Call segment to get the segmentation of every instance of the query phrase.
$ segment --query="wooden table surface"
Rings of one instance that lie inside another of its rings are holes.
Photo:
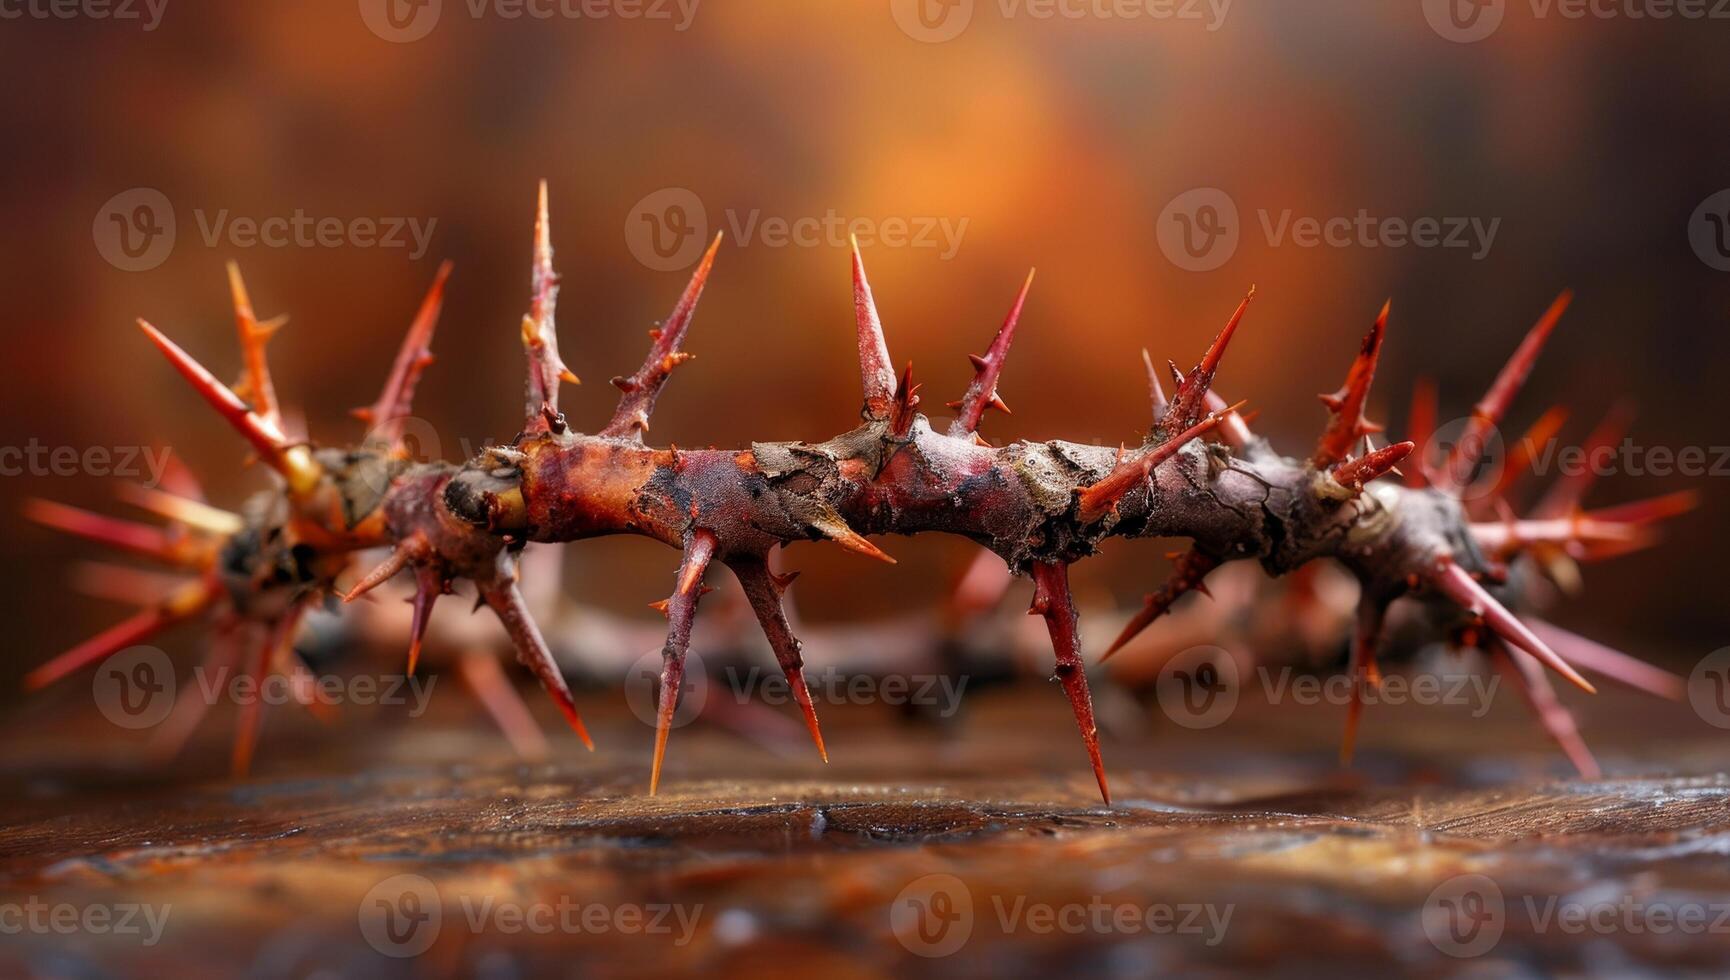
[[[1339,707],[1245,701],[1227,725],[1196,731],[1172,725],[1156,708],[1107,697],[1105,749],[1116,805],[1101,805],[1059,692],[1032,685],[970,696],[960,717],[938,725],[867,705],[824,708],[832,762],[822,766],[797,731],[772,749],[701,722],[675,731],[661,795],[645,796],[650,731],[606,691],[584,697],[600,749],[591,756],[546,713],[553,761],[521,764],[462,697],[435,697],[427,717],[353,710],[328,727],[276,708],[252,779],[224,779],[225,718],[167,769],[139,762],[140,737],[94,720],[74,692],[17,707],[8,728],[0,839],[0,976],[632,976],[698,971],[706,976],[1261,975],[1607,975],[1730,971],[1730,797],[1725,732],[1704,723],[1688,707],[1609,690],[1594,700],[1566,694],[1609,775],[1575,780],[1514,697],[1499,697],[1481,719],[1456,706],[1369,708],[1356,766],[1338,767]]]

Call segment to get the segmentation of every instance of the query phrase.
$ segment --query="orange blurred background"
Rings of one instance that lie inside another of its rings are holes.
[[[1040,271],[1000,390],[1015,414],[987,418],[988,439],[1137,440],[1148,415],[1139,348],[1190,364],[1252,282],[1258,298],[1217,383],[1261,412],[1254,425],[1288,453],[1306,452],[1324,420],[1314,394],[1337,387],[1364,327],[1391,296],[1391,332],[1372,405],[1398,434],[1415,377],[1438,380],[1446,419],[1464,414],[1528,325],[1563,286],[1579,296],[1510,422],[1516,431],[1556,401],[1576,409],[1567,436],[1578,442],[1617,393],[1637,397],[1641,446],[1730,446],[1722,372],[1730,362],[1730,277],[1696,255],[1687,228],[1701,202],[1730,185],[1730,22],[1542,17],[1514,2],[1493,35],[1468,44],[1444,38],[1418,0],[1306,4],[1243,0],[1190,17],[1054,17],[980,0],[957,35],[938,42],[887,0],[708,0],[662,20],[603,3],[611,17],[507,17],[511,4],[458,0],[394,11],[420,39],[397,39],[372,0],[249,3],[167,0],[158,22],[26,16],[0,20],[0,190],[8,383],[0,387],[0,446],[169,446],[228,504],[265,483],[240,467],[242,446],[137,335],[132,318],[148,317],[224,377],[239,370],[222,263],[239,260],[261,315],[293,314],[272,348],[278,390],[321,443],[358,437],[348,409],[371,401],[439,259],[457,265],[418,408],[448,459],[516,432],[535,181],[551,181],[564,357],[586,382],[564,396],[574,426],[598,427],[614,401],[607,377],[632,371],[686,276],[643,262],[645,229],[729,234],[688,345],[698,359],[677,375],[654,418],[653,439],[691,445],[827,437],[852,425],[859,407],[844,236],[781,245],[765,236],[777,218],[862,218],[869,237],[902,218],[951,230],[950,248],[870,244],[864,249],[896,361],[913,360],[931,414],[959,395],[1029,266]],[[1591,500],[1605,504],[1695,486],[1706,500],[1659,549],[1588,569],[1587,594],[1555,617],[1610,643],[1688,663],[1730,640],[1719,589],[1729,515],[1719,477],[1616,475],[1604,479]],[[98,554],[21,520],[19,502],[34,494],[123,514],[103,477],[20,475],[0,480],[6,596],[19,608],[7,669],[20,671],[124,614],[61,586],[72,559]],[[895,569],[815,546],[793,549],[807,615],[843,619],[934,600],[971,553],[961,541],[886,540]],[[1273,242],[1258,215],[1349,216],[1499,221],[1489,250]],[[646,541],[608,540],[569,547],[569,592],[584,600],[631,611],[664,594],[676,556]],[[231,224],[211,240],[208,224],[302,214],[315,218],[434,221],[426,254],[354,242],[248,246]],[[1180,269],[1161,247],[1161,211],[1195,187],[1222,190],[1239,209],[1238,248],[1211,272]],[[135,272],[112,263],[111,201],[138,187],[161,192],[176,220],[171,251]],[[1130,602],[1165,576],[1161,545],[1130,541],[1076,571],[1092,601]]]

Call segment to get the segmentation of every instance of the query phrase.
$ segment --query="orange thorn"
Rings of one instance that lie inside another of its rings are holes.
[[[1379,684],[1380,674],[1376,664],[1377,645],[1382,629],[1386,605],[1366,595],[1360,599],[1357,614],[1357,621],[1348,669],[1352,682],[1350,699],[1340,753],[1340,765],[1349,767],[1354,756],[1356,739],[1363,706],[1362,696],[1365,684]]]
[[[1529,375],[1544,345],[1571,301],[1572,292],[1564,290],[1552,303],[1527,334],[1494,381],[1485,396],[1474,408],[1473,415],[1435,478],[1438,488],[1457,493],[1467,486],[1484,451],[1487,435],[1499,422]]]
[[[465,683],[519,756],[529,761],[539,761],[550,756],[550,745],[527,706],[493,656],[485,651],[471,651],[460,657],[459,666]]]
[[[1596,693],[1595,687],[1552,650],[1497,600],[1462,567],[1449,558],[1439,564],[1430,580],[1433,585],[1471,614],[1481,617],[1492,630],[1506,641],[1532,655],[1588,693]]]
[[[261,457],[286,478],[292,491],[298,494],[309,493],[322,478],[322,469],[305,446],[291,446],[275,423],[254,413],[230,389],[215,378],[200,364],[149,323],[141,319],[136,322],[151,341],[203,398],[251,444]]]
[[[293,606],[271,626],[252,663],[250,673],[255,693],[253,698],[241,704],[237,720],[231,758],[231,776],[236,779],[245,778],[249,773],[263,719],[264,701],[259,694],[273,662],[278,658],[278,652],[286,647],[291,647],[302,615],[306,607],[302,604]]]
[[[1146,479],[1154,468],[1168,459],[1190,441],[1211,430],[1225,418],[1223,413],[1210,413],[1207,417],[1138,456],[1118,463],[1110,474],[1093,485],[1077,489],[1080,499],[1079,515],[1083,523],[1093,523],[1114,508],[1123,495]],[[1241,407],[1243,402],[1227,408],[1227,414]]]
[[[1375,372],[1386,330],[1391,302],[1384,305],[1364,339],[1342,387],[1333,394],[1320,396],[1330,411],[1330,420],[1310,461],[1318,468],[1330,467],[1344,460],[1355,443],[1367,433],[1380,431],[1380,427],[1369,422],[1364,415],[1364,409]]]
[[[409,560],[408,549],[399,547],[389,555],[385,561],[368,572],[349,590],[342,597],[344,603],[349,603],[383,584],[405,567]]]
[[[237,328],[245,363],[246,388],[253,402],[253,408],[257,415],[275,425],[280,425],[280,416],[266,356],[265,344],[281,323],[261,327],[256,318],[237,263],[230,260],[226,265],[231,291]]]
[[[1208,592],[1202,579],[1221,564],[1218,559],[1195,550],[1168,555],[1176,564],[1168,581],[1154,593],[1147,596],[1141,609],[1126,624],[1101,658],[1101,664],[1108,660],[1161,616],[1181,597],[1191,591]]]
[[[26,691],[38,690],[89,664],[103,659],[125,648],[139,644],[168,628],[195,617],[211,606],[222,592],[221,587],[212,581],[200,581],[178,590],[160,605],[131,617],[74,647],[28,673],[22,682]]]
[[[657,400],[673,369],[693,356],[679,349],[687,334],[723,238],[723,233],[718,233],[702,257],[674,308],[654,337],[650,350],[639,370],[629,378],[613,378],[612,382],[624,392],[612,418],[601,434],[610,437],[624,437],[640,440]]]
[[[377,438],[394,448],[401,438],[399,421],[411,413],[413,397],[421,374],[432,362],[431,343],[441,311],[445,286],[453,267],[449,260],[442,262],[405,335],[384,386],[372,407],[354,411],[357,416],[376,426],[390,425],[390,429],[377,434]]]
[[[832,511],[812,522],[811,526],[826,537],[850,551],[891,564],[896,564],[896,560],[887,554],[851,528],[839,514]]]
[[[864,392],[864,412],[871,418],[882,419],[887,417],[894,402],[895,381],[881,321],[864,268],[856,236],[851,236],[857,342]]]
[[[112,518],[51,501],[32,498],[25,501],[23,508],[26,518],[38,524],[92,541],[184,567],[196,567],[207,558],[202,549],[189,547],[187,542],[178,541],[161,528],[135,522]]]
[[[239,532],[244,526],[244,521],[239,515],[190,498],[133,483],[121,482],[116,485],[117,495],[128,502],[174,521],[220,536],[228,536]]]
[[[949,406],[958,409],[957,417],[950,425],[947,433],[950,437],[961,438],[977,430],[986,408],[994,407],[1008,414],[1009,410],[997,393],[996,386],[1036,271],[1030,269],[1023,285],[985,356],[969,355],[976,373],[962,399]]]
[[[1080,646],[1076,611],[1065,564],[1034,562],[1030,569],[1035,583],[1035,595],[1031,612],[1045,617],[1053,645],[1056,663],[1056,676],[1065,690],[1086,748],[1102,799],[1109,807],[1111,799],[1098,742],[1097,729]]]
[[[1190,426],[1202,417],[1205,395],[1210,388],[1224,353],[1242,320],[1256,291],[1252,285],[1248,292],[1195,368],[1186,376],[1182,376],[1171,402],[1167,417],[1172,419],[1171,426]]]
[[[1416,448],[1414,443],[1406,441],[1371,451],[1360,457],[1342,462],[1335,467],[1332,474],[1334,480],[1342,486],[1355,491],[1361,490],[1366,484],[1393,470]]]

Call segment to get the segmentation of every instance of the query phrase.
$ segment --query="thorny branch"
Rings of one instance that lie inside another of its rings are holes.
[[[153,327],[139,323],[151,341],[280,477],[279,485],[231,515],[188,495],[152,501],[172,528],[144,527],[38,502],[35,519],[199,573],[197,584],[37,669],[29,683],[39,687],[171,625],[214,611],[223,632],[253,628],[268,651],[289,642],[301,611],[339,590],[354,551],[389,546],[392,556],[345,591],[351,600],[404,570],[416,579],[410,671],[433,603],[465,577],[504,625],[518,653],[587,744],[589,735],[516,585],[516,556],[526,542],[564,542],[611,534],[644,534],[683,552],[672,596],[655,605],[668,616],[651,792],[657,787],[704,575],[714,560],[734,571],[791,685],[818,751],[828,758],[781,597],[791,579],[769,571],[771,549],[798,540],[829,540],[864,556],[894,561],[865,536],[943,532],[969,538],[1036,582],[1033,611],[1048,621],[1059,679],[1077,719],[1103,798],[1108,799],[1067,569],[1112,537],[1179,536],[1193,542],[1111,650],[1157,619],[1222,563],[1252,559],[1276,576],[1322,558],[1339,561],[1359,579],[1363,597],[1349,668],[1359,689],[1378,680],[1374,658],[1387,604],[1409,593],[1454,605],[1467,635],[1514,669],[1547,726],[1585,771],[1591,761],[1539,665],[1591,691],[1576,666],[1652,688],[1637,661],[1555,630],[1544,640],[1496,597],[1510,560],[1532,554],[1552,568],[1645,544],[1647,526],[1692,504],[1676,496],[1591,514],[1577,506],[1585,487],[1570,484],[1532,520],[1490,519],[1465,495],[1490,429],[1500,421],[1568,302],[1564,293],[1528,334],[1438,468],[1420,457],[1401,486],[1377,481],[1431,437],[1434,389],[1419,387],[1413,440],[1375,449],[1364,409],[1390,315],[1382,308],[1338,392],[1321,396],[1330,418],[1313,454],[1302,460],[1279,456],[1211,386],[1250,305],[1253,289],[1188,373],[1173,365],[1170,401],[1146,352],[1154,425],[1134,449],[1049,441],[990,446],[976,432],[987,407],[1008,411],[996,389],[1032,280],[1031,273],[985,354],[970,357],[976,373],[944,433],[922,415],[910,370],[897,379],[858,245],[851,258],[862,389],[861,424],[825,442],[759,442],[737,450],[649,448],[642,438],[671,371],[691,356],[681,349],[721,241],[711,245],[636,374],[613,380],[623,393],[612,419],[595,436],[574,432],[558,409],[558,384],[577,380],[560,358],[553,320],[557,290],[544,182],[535,220],[530,302],[519,333],[528,358],[524,428],[511,445],[490,447],[462,465],[409,461],[399,430],[426,365],[448,268],[440,269],[375,405],[361,412],[373,430],[356,449],[315,449],[283,435],[262,347],[272,328],[257,324],[237,271],[230,271],[246,366],[244,400]],[[1352,751],[1359,704],[1349,710],[1344,755]],[[252,737],[244,733],[234,768],[244,772]]]

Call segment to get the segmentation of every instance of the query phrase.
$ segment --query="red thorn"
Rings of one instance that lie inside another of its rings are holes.
[[[239,532],[245,524],[240,515],[214,507],[200,500],[128,482],[116,483],[116,496],[136,506],[174,521],[217,536],[227,536]]]
[[[718,540],[713,532],[700,528],[692,531],[686,540],[675,591],[668,601],[668,634],[663,650],[663,666],[659,698],[655,744],[650,783],[650,796],[657,793],[672,717],[675,711],[699,595],[696,588],[716,550]]]
[[[1333,394],[1320,396],[1330,411],[1330,418],[1311,461],[1318,469],[1332,466],[1346,459],[1353,445],[1369,433],[1381,431],[1381,427],[1370,422],[1364,417],[1364,408],[1373,379],[1385,335],[1390,306],[1385,304],[1365,337],[1341,388]]]
[[[1169,408],[1169,403],[1158,376],[1158,371],[1148,350],[1143,348],[1141,353],[1148,380],[1149,394],[1152,414],[1151,423],[1153,430],[1158,428]]]
[[[1427,378],[1419,378],[1413,388],[1412,401],[1407,420],[1407,433],[1409,441],[1422,448],[1423,453],[1427,454],[1428,446],[1434,435],[1438,410],[1438,397],[1435,383]],[[1406,486],[1416,489],[1427,485],[1429,460],[1421,455],[1417,465],[1405,477]]]
[[[1631,688],[1668,700],[1680,702],[1686,699],[1686,680],[1682,677],[1544,621],[1529,617],[1529,627],[1570,663]]]
[[[1235,450],[1242,451],[1254,437],[1244,416],[1231,408],[1222,396],[1210,390],[1205,397],[1205,404],[1210,412],[1221,416],[1220,431],[1221,441]]]
[[[464,682],[492,719],[518,756],[531,761],[544,760],[550,753],[550,745],[534,719],[529,709],[491,653],[471,650],[459,659],[459,668]]]
[[[675,598],[693,596],[716,546],[717,539],[713,532],[703,529],[695,529],[686,547],[687,556],[681,567]]]
[[[791,631],[781,599],[787,585],[793,576],[776,576],[762,559],[740,559],[730,562],[803,715],[807,728],[822,760],[827,764],[828,758],[814,706],[803,674],[802,645]]]
[[[811,523],[811,526],[826,537],[850,551],[891,564],[897,564],[896,560],[851,528],[838,513],[831,511]]]
[[[1030,569],[1035,583],[1035,595],[1032,611],[1045,617],[1054,649],[1056,678],[1062,685],[1068,698],[1089,757],[1102,799],[1109,806],[1111,799],[1098,742],[1097,727],[1080,648],[1077,615],[1069,582],[1066,563],[1034,562]]]
[[[430,621],[430,616],[437,599],[448,592],[448,584],[440,572],[429,565],[423,565],[415,570],[416,590],[410,601],[412,608],[410,644],[405,669],[406,676],[413,677],[416,673],[425,635]]]
[[[964,622],[993,608],[1000,602],[1014,580],[1014,576],[1002,558],[988,549],[979,548],[958,581],[947,604],[948,619],[953,624]]]
[[[226,267],[229,280],[239,340],[245,365],[245,383],[254,410],[259,417],[280,426],[280,415],[265,351],[265,345],[277,326],[261,326],[256,318],[237,263],[230,260]]]
[[[430,347],[440,314],[445,286],[452,269],[452,263],[447,260],[440,265],[398,351],[390,373],[377,399],[370,408],[358,409],[355,414],[379,430],[371,434],[374,440],[395,448],[401,438],[400,421],[411,413],[413,398],[420,376],[433,360]]]
[[[1699,503],[1699,494],[1690,489],[1653,498],[1591,511],[1584,515],[1589,519],[1606,523],[1619,523],[1641,526],[1676,517],[1695,509]]]
[[[294,605],[270,627],[251,664],[250,673],[255,693],[262,690],[264,681],[280,651],[291,647],[306,605]],[[236,779],[244,778],[249,774],[263,720],[264,699],[256,695],[240,705],[231,756],[231,776]]]
[[[197,477],[181,459],[171,453],[165,457],[166,462],[159,483],[160,488],[174,495],[203,503],[207,499]]]
[[[1467,485],[1484,450],[1487,434],[1498,424],[1530,373],[1544,345],[1571,301],[1572,293],[1565,290],[1552,303],[1527,334],[1482,399],[1474,408],[1473,414],[1435,479],[1437,487],[1456,494]]]
[[[576,378],[559,356],[555,323],[556,302],[560,279],[553,268],[547,183],[543,180],[539,183],[534,234],[530,309],[522,324],[521,335],[528,361],[528,378],[525,397],[525,432],[532,434],[553,431],[559,427],[558,399],[560,382]]]
[[[74,588],[86,595],[134,606],[150,606],[190,582],[183,575],[142,569],[135,566],[93,561],[85,561],[78,564],[72,576]]]
[[[520,662],[529,667],[563,714],[568,724],[589,750],[593,752],[593,742],[579,714],[557,663],[529,612],[525,601],[513,578],[502,576],[499,581],[481,584],[481,597],[495,612],[511,638]]]
[[[1514,646],[1529,653],[1588,693],[1596,693],[1595,687],[1545,644],[1464,569],[1450,558],[1441,561],[1429,579],[1433,585],[1467,611],[1482,618],[1495,633]]]
[[[1366,685],[1379,683],[1380,675],[1376,665],[1377,646],[1381,635],[1386,604],[1366,595],[1360,599],[1348,670],[1351,680],[1351,694],[1340,752],[1340,765],[1349,767],[1354,756],[1356,740],[1363,706],[1362,696]]]
[[[1533,517],[1558,517],[1574,513],[1580,506],[1599,476],[1600,463],[1595,462],[1602,453],[1610,453],[1613,463],[1615,450],[1632,424],[1634,409],[1631,401],[1624,399],[1615,403],[1590,434],[1584,446],[1584,465],[1575,473],[1566,473],[1547,491],[1533,511]]]
[[[1007,414],[1009,410],[997,395],[996,387],[1034,276],[1034,270],[1030,270],[1026,279],[985,356],[969,355],[976,372],[958,406],[958,415],[948,428],[948,435],[957,438],[964,437],[978,428],[984,412],[989,407],[996,407]]]
[[[258,453],[267,459],[277,458],[288,442],[274,424],[256,414],[237,396],[181,348],[145,320],[139,319],[136,324],[204,399],[251,443]]]
[[[628,379],[614,378],[612,382],[624,392],[610,422],[602,431],[603,436],[629,438],[640,442],[659,396],[674,368],[690,359],[691,355],[679,349],[689,331],[698,304],[723,239],[724,232],[717,234],[699,262],[673,310],[662,324],[641,367]]]
[[[1355,491],[1361,490],[1365,485],[1392,470],[1416,448],[1414,442],[1406,441],[1371,451],[1360,457],[1340,463],[1333,471],[1333,478],[1342,486]]]
[[[880,318],[865,272],[857,240],[855,236],[851,239],[857,340],[864,392],[864,412],[869,418],[878,419],[886,418],[894,402],[895,380]]]
[[[1224,416],[1218,413],[1214,413],[1160,444],[1116,465],[1110,474],[1093,485],[1078,489],[1080,500],[1080,516],[1083,523],[1093,523],[1114,507],[1124,494],[1144,481],[1154,468],[1169,458],[1190,441],[1211,430],[1221,422]],[[1240,402],[1228,408],[1228,413],[1240,407],[1244,403]]]
[[[151,734],[149,741],[149,754],[152,759],[162,762],[173,760],[181,751],[211,707],[209,699],[203,696],[197,685],[182,685],[178,691],[168,717]],[[232,667],[239,654],[239,632],[233,623],[218,622],[210,644],[201,659],[201,665],[208,676],[219,676]]]
[[[195,567],[201,560],[200,549],[178,540],[159,527],[109,517],[50,501],[33,498],[25,501],[23,508],[26,518],[36,523],[92,541],[183,567]]]
[[[1109,659],[1162,615],[1181,597],[1191,591],[1207,592],[1203,578],[1222,563],[1218,559],[1199,551],[1191,550],[1175,556],[1176,565],[1166,583],[1155,592],[1146,597],[1143,606],[1124,627],[1101,658],[1102,663]]]
[[[157,607],[141,612],[89,639],[29,672],[22,682],[27,691],[38,690],[89,664],[103,659],[125,648],[136,645],[173,626],[198,616],[213,604],[222,591],[220,586],[209,580],[182,587]]]
[[[909,434],[915,418],[917,407],[920,403],[918,391],[921,386],[912,381],[912,362],[909,360],[898,383],[889,421],[890,434],[896,438],[904,438]]]
[[[493,720],[519,757],[532,761],[544,760],[550,753],[550,746],[525,703],[491,654],[472,650],[460,659],[459,666],[465,683]]]
[[[1216,337],[1194,370],[1181,379],[1171,401],[1167,428],[1189,427],[1202,417],[1205,395],[1211,386],[1225,350],[1235,333],[1256,291],[1252,286],[1225,326]]]
[[[1537,419],[1509,450],[1508,459],[1494,489],[1490,495],[1490,499],[1503,499],[1524,474],[1529,471],[1539,452],[1554,439],[1570,414],[1564,406],[1553,406]]]
[[[1588,512],[1575,512],[1565,516],[1531,520],[1517,520],[1507,513],[1500,522],[1470,524],[1467,528],[1485,552],[1504,557],[1529,549],[1562,549],[1570,558],[1597,559],[1612,557],[1648,546],[1655,539],[1648,531],[1651,524],[1690,511],[1699,500],[1691,490],[1650,499]]]
[[[1522,650],[1492,640],[1490,651],[1492,658],[1503,671],[1515,681],[1542,725],[1563,750],[1583,779],[1600,779],[1601,769],[1583,739],[1571,712],[1562,704],[1542,667],[1533,657]]]
[[[386,560],[365,574],[342,597],[344,603],[349,603],[383,584],[405,567],[409,560],[409,552],[407,548],[398,548],[389,555]]]

